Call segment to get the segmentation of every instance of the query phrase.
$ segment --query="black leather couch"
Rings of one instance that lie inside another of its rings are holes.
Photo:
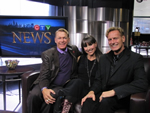
[[[147,91],[147,92],[140,93],[134,94],[131,95],[130,102],[130,106],[129,110],[125,109],[121,109],[116,111],[115,113],[150,113],[150,86],[148,90]],[[25,73],[21,76],[22,78],[22,113],[27,113],[27,98],[29,91],[30,87],[33,82],[39,75],[39,71],[35,71],[33,72],[29,72]],[[150,83],[150,58],[144,58],[144,64],[145,70],[149,81]],[[78,104],[76,105],[76,109],[75,113],[79,113],[81,112],[81,108],[80,104]]]

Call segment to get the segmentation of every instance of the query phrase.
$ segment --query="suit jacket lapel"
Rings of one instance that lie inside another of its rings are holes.
[[[106,60],[106,62],[107,66],[110,66],[108,67],[106,67],[106,84],[109,77],[111,69],[112,60],[111,55],[111,53],[108,53],[106,56],[108,60]]]
[[[120,58],[119,61],[117,63],[116,67],[114,69],[113,73],[110,75],[113,76],[113,75],[124,63],[129,57],[130,52],[127,52],[130,50],[126,49],[122,57],[121,56],[121,60]]]
[[[59,67],[59,57],[57,49],[57,47],[55,47],[54,54],[53,55],[54,63],[56,67]]]
[[[72,50],[73,49],[68,47],[68,51],[71,55],[73,58],[72,70],[73,70],[75,65],[74,64],[76,61],[76,56],[75,58],[74,51]]]

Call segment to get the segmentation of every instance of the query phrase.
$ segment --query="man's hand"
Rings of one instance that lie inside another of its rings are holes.
[[[93,101],[95,101],[95,96],[94,91],[90,91],[83,99],[82,97],[81,105],[83,105],[83,104],[86,100],[88,98],[92,98]]]
[[[115,95],[115,91],[113,90],[109,90],[111,91],[107,91],[103,92],[99,98],[99,102],[101,102],[103,98],[110,97],[114,96]]]
[[[51,93],[55,94],[55,92],[51,89],[44,88],[42,91],[43,97],[46,103],[49,104],[53,104],[54,103],[56,99],[54,98],[50,95]]]

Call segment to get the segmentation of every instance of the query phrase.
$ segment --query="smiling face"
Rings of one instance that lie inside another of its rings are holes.
[[[124,49],[125,36],[121,36],[118,30],[113,30],[115,31],[110,31],[107,37],[108,38],[108,42],[110,47],[113,52],[114,50],[114,54],[117,55],[121,53]]]
[[[57,31],[55,38],[55,43],[56,43],[58,48],[62,50],[65,50],[70,40],[70,39],[65,32],[61,31]]]
[[[88,54],[87,55],[91,56],[95,55],[96,47],[97,47],[97,43],[90,44],[86,43],[87,46],[84,47],[84,51]]]

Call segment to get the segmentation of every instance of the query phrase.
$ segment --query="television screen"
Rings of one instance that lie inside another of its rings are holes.
[[[67,17],[61,17],[41,16],[18,16],[0,16],[0,42],[1,52],[1,56],[8,57],[40,57],[42,52],[56,45],[54,41],[55,33],[56,30],[60,28],[65,28],[66,30],[68,26],[67,21],[68,23]]]
[[[133,17],[133,29],[132,30],[133,32],[137,32],[136,29],[137,28],[138,28],[138,32],[140,32],[142,34],[150,34],[150,18],[142,17]]]

